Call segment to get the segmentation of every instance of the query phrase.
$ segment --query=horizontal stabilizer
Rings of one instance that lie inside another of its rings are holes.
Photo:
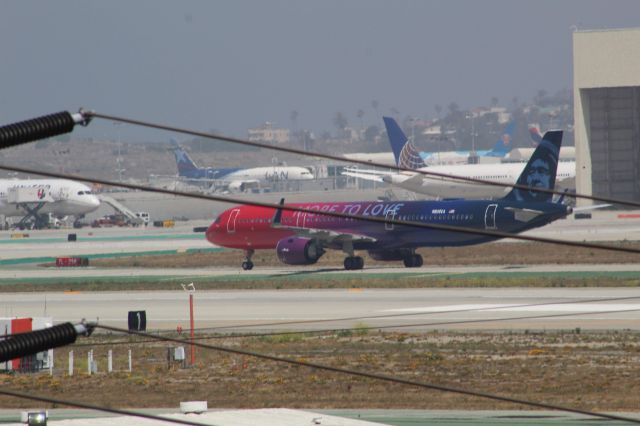
[[[523,222],[527,222],[535,218],[540,215],[545,213],[542,211],[530,209],[522,208],[511,207],[507,207],[504,209],[514,212],[514,218],[519,221]]]

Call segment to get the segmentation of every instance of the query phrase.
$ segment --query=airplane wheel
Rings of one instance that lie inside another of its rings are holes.
[[[254,266],[252,262],[248,261],[244,261],[242,264],[242,269],[245,270],[251,270],[253,267]]]
[[[364,260],[363,258],[358,256],[353,256],[355,257],[349,257],[345,258],[344,263],[344,268],[347,270],[358,270],[363,269],[364,265]]]
[[[413,254],[403,259],[404,266],[408,268],[419,267],[423,266],[423,259],[421,255],[417,254]]]
[[[352,257],[346,257],[344,260],[344,266],[345,270],[350,270],[354,269],[354,258]]]

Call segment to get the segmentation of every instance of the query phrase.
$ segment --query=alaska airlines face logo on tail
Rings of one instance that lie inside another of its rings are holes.
[[[530,189],[523,189],[515,188],[512,193],[516,200],[538,202],[549,202],[553,194],[546,192],[541,192],[534,190],[537,188],[550,190],[554,188],[559,154],[559,149],[562,138],[562,131],[554,131],[552,132],[547,132],[527,164],[517,182],[518,185],[528,186]]]

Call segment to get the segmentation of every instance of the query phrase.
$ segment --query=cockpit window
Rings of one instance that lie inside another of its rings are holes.
[[[214,224],[216,224],[220,223],[221,219],[221,216],[219,216],[215,219]]]

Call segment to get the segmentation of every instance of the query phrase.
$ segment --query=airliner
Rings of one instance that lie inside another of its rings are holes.
[[[253,268],[251,257],[257,249],[274,249],[280,261],[289,265],[310,265],[316,263],[328,248],[345,251],[344,268],[350,270],[364,268],[364,258],[355,255],[355,250],[366,250],[373,259],[385,261],[403,261],[406,267],[420,267],[423,263],[422,255],[416,253],[416,248],[473,245],[495,240],[500,237],[458,232],[433,228],[427,229],[395,224],[391,220],[444,225],[481,230],[496,230],[515,234],[545,225],[570,214],[573,209],[559,202],[551,203],[551,193],[536,191],[536,188],[554,188],[559,149],[562,141],[562,131],[548,131],[516,182],[529,189],[514,188],[503,198],[495,201],[477,200],[362,202],[321,202],[290,205],[317,212],[304,212],[247,205],[230,208],[217,217],[206,232],[206,239],[213,244],[224,247],[244,250],[246,256],[241,267],[247,271]],[[332,212],[358,216],[363,218],[329,216],[321,212]],[[384,219],[380,222],[365,221],[369,217]]]
[[[174,147],[174,154],[178,169],[178,173],[180,177],[186,178],[191,181],[201,182],[212,184],[217,188],[222,187],[231,192],[242,192],[251,188],[255,188],[271,184],[275,182],[301,180],[310,180],[314,178],[313,174],[306,168],[293,166],[280,166],[245,168],[199,168],[186,152],[179,146]]]
[[[462,150],[458,151],[426,152],[418,152],[412,144],[416,160],[423,165],[468,164],[471,151]],[[474,153],[479,157],[485,157],[504,158],[512,149],[512,136],[515,129],[515,122],[512,121],[507,124],[500,139],[496,142],[493,148],[489,150],[479,150]],[[392,166],[398,164],[393,160],[397,155],[394,148],[394,153],[354,153],[344,154],[344,158],[365,161]]]
[[[431,176],[413,172],[389,172],[370,170],[365,170],[352,168],[345,170],[342,174],[371,181],[384,182],[414,192],[438,198],[467,198],[482,199],[504,197],[509,191],[510,187],[491,185]],[[464,165],[426,166],[413,145],[404,134],[394,119],[389,117],[384,117],[385,125],[398,167],[417,170],[483,180],[511,185],[515,183],[525,167],[525,163],[466,164]],[[557,183],[563,188],[575,187],[575,161],[561,161],[558,165],[556,176]]]
[[[36,228],[46,227],[47,221],[46,215],[50,214],[58,218],[69,216],[80,218],[86,214],[95,210],[100,206],[100,201],[88,186],[79,182],[63,179],[0,179],[0,215],[7,217],[22,217],[19,226],[25,226],[31,221]]]

